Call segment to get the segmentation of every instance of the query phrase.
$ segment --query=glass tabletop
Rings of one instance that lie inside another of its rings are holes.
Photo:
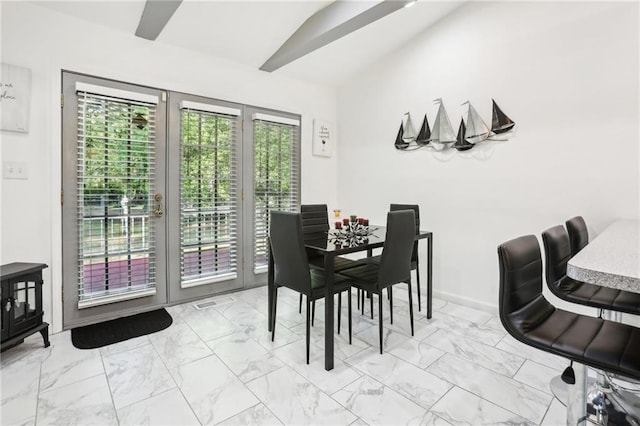
[[[357,237],[346,239],[342,238],[338,238],[338,230],[330,230],[326,232],[305,235],[305,248],[324,254],[330,253],[338,255],[350,253],[382,247],[384,243],[386,235],[386,227],[382,226],[370,226],[370,235]],[[421,230],[416,236],[416,239],[428,238],[431,234],[431,232]]]

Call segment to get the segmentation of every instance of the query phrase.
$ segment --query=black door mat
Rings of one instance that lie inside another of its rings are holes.
[[[152,311],[77,328],[71,330],[71,336],[73,345],[77,348],[82,349],[92,349],[101,347],[133,338],[160,331],[169,327],[172,323],[172,317],[164,308]]]

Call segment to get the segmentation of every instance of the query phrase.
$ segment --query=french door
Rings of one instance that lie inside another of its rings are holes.
[[[165,219],[164,212],[166,141],[166,108],[163,91],[64,72],[62,80],[63,102],[63,216],[63,324],[65,328],[99,321],[165,304],[167,300]]]
[[[268,219],[271,210],[296,210],[299,204],[300,148],[299,116],[197,96],[128,84],[63,71],[63,325],[66,329],[219,293],[266,283]]]

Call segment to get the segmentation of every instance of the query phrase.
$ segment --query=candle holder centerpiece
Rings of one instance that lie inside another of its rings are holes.
[[[335,230],[330,231],[331,238],[330,241],[337,246],[348,247],[353,247],[365,243],[370,235],[373,235],[378,228],[369,226],[369,220],[352,215],[350,218],[345,218],[341,221],[335,222]]]

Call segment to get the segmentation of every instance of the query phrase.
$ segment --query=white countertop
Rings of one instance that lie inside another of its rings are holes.
[[[577,280],[608,287],[640,293],[640,221],[634,220],[621,220],[612,224],[586,246],[575,256],[569,260],[567,267],[567,275]]]

